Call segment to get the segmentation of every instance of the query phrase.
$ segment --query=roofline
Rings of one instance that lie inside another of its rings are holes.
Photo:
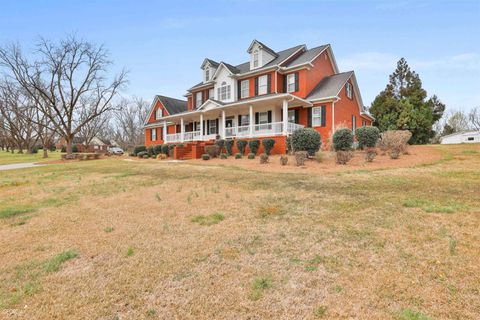
[[[149,120],[153,113],[153,111],[157,101],[159,101],[162,105],[164,110],[165,110],[168,112],[169,116],[172,116],[169,111],[164,104],[160,99],[160,95],[155,95],[155,97],[150,107],[150,111],[148,114],[148,115],[145,120],[144,125],[148,124],[148,120]],[[188,101],[186,101],[179,99],[169,97],[167,98],[174,99],[180,101],[187,102],[188,105]]]

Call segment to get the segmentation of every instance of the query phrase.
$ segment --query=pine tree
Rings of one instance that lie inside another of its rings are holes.
[[[391,130],[408,130],[412,132],[411,143],[418,144],[427,143],[434,133],[432,129],[433,124],[440,119],[446,106],[435,95],[426,102],[427,93],[422,87],[422,83],[418,74],[410,69],[405,59],[402,58],[398,61],[396,70],[389,77],[389,82],[386,87],[375,99],[371,106],[370,111],[376,120],[374,124],[382,131]]]

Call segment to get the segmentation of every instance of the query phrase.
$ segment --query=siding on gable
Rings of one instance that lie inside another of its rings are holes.
[[[156,118],[155,120],[156,110],[159,109],[163,109],[163,115],[165,116],[169,115],[168,111],[167,110],[159,100],[156,100],[154,107],[149,119],[148,118],[148,123],[154,122],[158,120]]]

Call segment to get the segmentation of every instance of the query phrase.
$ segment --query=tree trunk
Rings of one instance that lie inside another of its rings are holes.
[[[45,145],[43,145],[43,158],[48,158],[48,153],[47,146]]]
[[[72,153],[72,139],[68,138],[66,140],[67,145],[66,148],[67,155],[72,155],[73,151]]]

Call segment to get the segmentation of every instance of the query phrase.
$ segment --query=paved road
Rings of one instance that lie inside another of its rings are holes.
[[[0,165],[0,171],[17,169],[28,168],[34,167],[45,166],[41,164],[27,163],[14,163],[16,164]]]

